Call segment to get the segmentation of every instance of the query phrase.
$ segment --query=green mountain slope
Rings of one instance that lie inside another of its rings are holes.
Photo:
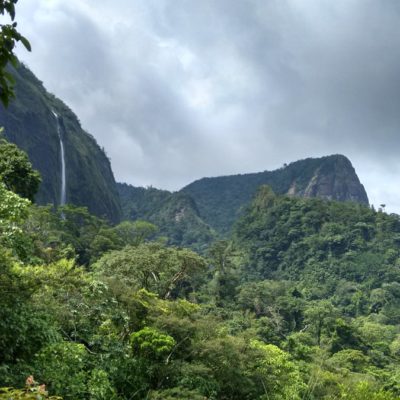
[[[91,213],[104,217],[112,221],[119,221],[121,212],[118,195],[114,178],[108,158],[100,148],[93,137],[83,130],[77,117],[63,102],[47,92],[40,81],[22,64],[18,69],[12,71],[16,81],[16,99],[12,101],[8,109],[0,108],[0,126],[4,126],[7,139],[16,144],[28,153],[33,165],[42,174],[42,183],[36,198],[38,204],[59,204],[61,188],[61,158],[57,122],[53,112],[59,115],[60,133],[64,143],[66,171],[66,202],[81,206],[87,206]]]
[[[178,192],[172,193],[168,191],[151,188],[134,187],[126,184],[117,184],[123,211],[123,218],[129,220],[146,220],[158,226],[159,230],[159,234],[168,238],[170,245],[188,246],[199,251],[203,250],[206,245],[216,238],[216,233],[199,216],[196,204],[193,198],[186,194]]]
[[[204,178],[196,181],[183,188],[181,192],[188,194],[196,200],[200,217],[217,231],[226,234],[240,214],[243,206],[249,203],[259,186],[263,184],[270,185],[275,192],[281,194],[288,194],[303,197],[315,197],[343,201],[353,201],[368,205],[368,198],[364,188],[360,182],[350,161],[342,155],[334,155],[320,158],[310,158],[291,163],[283,168],[274,171],[209,178]]]

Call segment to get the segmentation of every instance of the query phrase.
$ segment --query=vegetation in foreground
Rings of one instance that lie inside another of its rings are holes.
[[[10,190],[16,187],[28,198],[33,198],[34,186],[26,180],[26,174],[8,169],[7,178],[16,184],[8,186],[4,170],[0,171],[0,378],[0,399],[67,399],[113,400],[146,399],[236,400],[321,399],[386,400],[399,399],[400,315],[400,217],[351,203],[341,203],[276,196],[268,187],[262,187],[249,208],[237,223],[231,240],[213,242],[204,258],[189,249],[167,246],[162,238],[154,239],[157,227],[146,221],[125,222],[114,226],[88,213],[86,209],[68,206],[55,210],[51,207],[39,207]],[[19,159],[11,154],[9,161],[11,165]]]

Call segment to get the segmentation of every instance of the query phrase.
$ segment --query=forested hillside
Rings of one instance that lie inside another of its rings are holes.
[[[36,177],[29,164],[24,174],[0,165],[0,355],[0,399],[54,399],[59,396],[66,400],[132,400],[136,399],[183,400],[281,400],[320,399],[389,400],[400,399],[400,251],[400,220],[398,215],[390,215],[361,204],[275,195],[270,187],[262,186],[235,226],[232,238],[210,244],[204,257],[189,249],[165,245],[165,240],[156,239],[156,228],[152,223],[136,220],[113,225],[88,213],[87,209],[68,206],[57,208],[36,206],[13,192],[16,183],[30,195],[35,189],[25,176]],[[19,165],[22,154],[8,151],[9,165]]]
[[[117,186],[120,197],[123,216],[123,220],[145,220],[154,224],[158,227],[157,236],[161,236],[165,237],[170,245],[184,246],[192,248],[198,251],[204,251],[211,242],[216,239],[217,233],[200,218],[195,200],[187,194],[176,192],[172,193],[168,191],[151,188],[134,187],[130,185],[117,183]]]

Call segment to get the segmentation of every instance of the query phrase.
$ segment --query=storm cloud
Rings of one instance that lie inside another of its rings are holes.
[[[400,170],[399,147],[400,109],[400,3],[396,0],[377,1],[371,0],[114,0],[21,0],[16,7],[19,30],[30,39],[33,49],[29,54],[20,49],[18,55],[44,83],[49,90],[62,99],[76,112],[86,130],[93,134],[111,159],[116,179],[136,185],[152,186],[175,190],[200,177],[269,170],[300,158],[340,153],[350,158],[375,205],[386,202],[389,211],[400,212],[400,189],[397,183]]]

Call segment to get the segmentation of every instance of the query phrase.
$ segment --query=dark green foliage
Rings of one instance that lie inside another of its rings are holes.
[[[153,237],[158,229],[153,225],[144,221],[125,221],[117,225],[113,226],[107,221],[90,214],[86,208],[67,205],[54,210],[51,206],[31,208],[28,217],[23,226],[24,234],[20,255],[26,261],[33,263],[50,263],[66,257],[76,257],[80,264],[87,265],[94,262],[107,251],[118,250],[128,245],[138,246]]]
[[[171,192],[165,190],[161,190],[151,187],[147,188],[137,187],[122,183],[118,183],[117,186],[121,201],[124,219],[130,220],[143,219],[148,219],[152,217],[157,210],[161,209],[163,205],[171,196]]]
[[[200,393],[196,391],[189,390],[185,388],[175,387],[175,388],[158,391],[151,392],[149,399],[154,400],[204,400],[204,396]]]
[[[0,181],[2,181],[8,189],[19,195],[32,201],[39,187],[41,180],[39,173],[33,169],[27,155],[15,145],[10,143],[3,139],[0,139]]]

